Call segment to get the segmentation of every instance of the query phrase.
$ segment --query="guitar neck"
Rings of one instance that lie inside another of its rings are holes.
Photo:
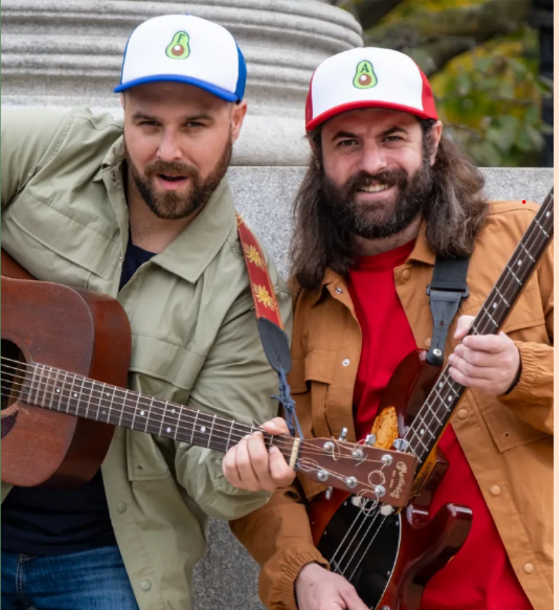
[[[110,385],[42,364],[28,364],[26,368],[20,399],[27,404],[102,422],[214,450],[225,453],[245,436],[254,432],[258,428],[243,423],[209,414],[181,405]],[[290,437],[263,433],[266,446],[276,445],[289,463],[292,457],[295,440]]]
[[[470,330],[469,335],[495,334],[499,332],[540,260],[553,235],[553,188],[541,206],[476,317]],[[418,470],[435,447],[459,402],[466,388],[452,379],[449,374],[449,364],[444,369],[406,434],[405,439],[408,443],[407,450],[419,459]]]

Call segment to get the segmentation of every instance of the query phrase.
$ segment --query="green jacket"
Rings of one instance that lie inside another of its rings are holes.
[[[122,124],[108,115],[95,116],[83,109],[66,114],[36,110],[3,110],[1,152],[2,247],[35,277],[116,296],[129,316],[132,332],[132,352],[128,387],[137,391],[249,423],[261,423],[277,414],[277,404],[270,397],[277,389],[277,377],[268,364],[260,342],[244,259],[238,238],[232,197],[226,177],[190,226],[162,252],[140,267],[128,284],[117,294],[123,258],[129,236],[129,223],[122,176],[123,147]],[[202,557],[207,547],[208,518],[234,520],[265,504],[269,494],[247,492],[233,488],[223,476],[220,453],[118,428],[102,469],[110,513],[118,544],[141,610],[184,610],[191,607],[192,566]],[[291,296],[268,256],[267,260],[287,332],[291,331]],[[3,485],[2,498],[9,492],[8,486]]]

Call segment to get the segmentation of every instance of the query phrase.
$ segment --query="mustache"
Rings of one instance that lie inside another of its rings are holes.
[[[161,160],[157,160],[145,166],[144,173],[147,179],[156,175],[161,174],[168,176],[184,176],[192,179],[196,179],[199,177],[199,173],[196,168],[180,162],[166,162]]]
[[[403,168],[395,170],[384,170],[375,174],[371,174],[362,170],[347,180],[343,187],[343,189],[347,195],[353,195],[361,188],[370,186],[375,181],[390,187],[395,185],[404,186],[408,183],[408,174]]]

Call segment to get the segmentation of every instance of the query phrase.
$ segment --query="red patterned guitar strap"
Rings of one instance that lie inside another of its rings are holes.
[[[254,235],[246,225],[241,216],[237,213],[237,224],[239,237],[242,247],[247,270],[257,318],[257,325],[265,354],[272,368],[277,372],[279,380],[279,396],[272,396],[278,400],[285,410],[285,418],[292,435],[294,435],[296,426],[300,439],[304,438],[295,412],[295,404],[291,396],[287,375],[291,368],[291,359],[288,335],[284,331],[277,299],[269,274],[268,268],[260,246]]]

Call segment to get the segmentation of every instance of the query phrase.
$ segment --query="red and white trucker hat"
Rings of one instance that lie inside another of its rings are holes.
[[[332,56],[321,63],[315,71],[311,80],[306,106],[306,130],[309,132],[333,116],[351,110],[369,107],[394,109],[414,114],[421,118],[438,119],[431,87],[425,75],[410,57],[400,52],[389,49],[368,47],[351,49]]]

